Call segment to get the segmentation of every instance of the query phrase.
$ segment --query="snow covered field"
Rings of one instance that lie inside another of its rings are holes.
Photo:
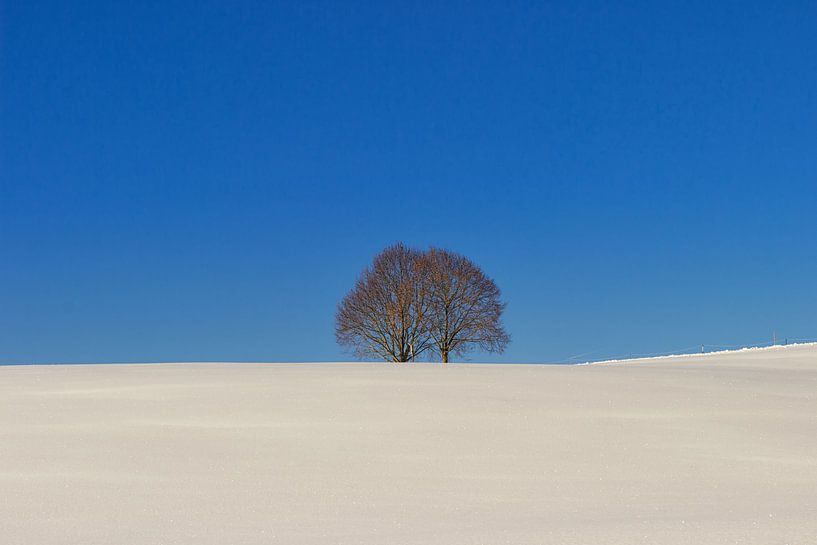
[[[0,367],[0,542],[4,544],[444,544],[817,544],[817,347],[810,345],[707,355],[576,366],[321,364],[317,365],[193,364]]]

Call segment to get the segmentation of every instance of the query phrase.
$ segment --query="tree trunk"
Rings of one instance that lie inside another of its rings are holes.
[[[447,350],[443,350],[441,353],[441,357],[443,365],[448,363],[448,352]]]

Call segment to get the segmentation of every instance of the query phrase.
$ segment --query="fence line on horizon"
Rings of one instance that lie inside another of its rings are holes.
[[[760,341],[741,344],[725,344],[721,345],[701,343],[673,350],[647,353],[636,353],[608,352],[602,349],[595,350],[581,353],[556,362],[561,364],[582,363],[589,363],[613,360],[637,359],[659,357],[704,354],[730,350],[736,350],[752,348],[762,348],[774,346],[783,346],[792,344],[815,343],[817,339],[811,338],[792,338],[788,337],[778,338],[774,335],[772,340]],[[592,359],[584,360],[580,359],[591,355]]]

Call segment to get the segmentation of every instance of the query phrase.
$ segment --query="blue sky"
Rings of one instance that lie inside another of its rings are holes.
[[[554,362],[591,351],[593,357],[673,350],[691,345],[763,342],[772,335],[817,339],[817,7],[809,2],[765,3],[450,3],[424,7],[418,3],[194,2],[4,2],[0,7],[0,363],[207,360],[350,360],[333,342],[334,307],[375,252],[393,241],[447,247],[470,256],[497,281],[508,303],[505,323],[514,340],[504,356],[473,355],[472,360]]]

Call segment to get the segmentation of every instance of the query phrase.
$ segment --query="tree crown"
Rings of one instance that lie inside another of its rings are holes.
[[[358,357],[375,357],[396,362],[411,361],[434,352],[446,363],[452,354],[462,355],[475,348],[500,354],[511,340],[500,322],[506,304],[500,300],[500,289],[482,270],[466,257],[450,251],[432,247],[425,253],[398,243],[384,249],[362,273],[351,290],[339,304],[336,315],[336,338],[339,344],[352,349]]]

